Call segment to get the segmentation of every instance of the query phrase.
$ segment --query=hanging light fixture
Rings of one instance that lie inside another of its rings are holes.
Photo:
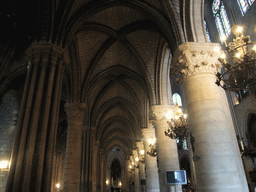
[[[156,143],[156,138],[152,139],[151,137],[148,141],[149,145],[149,151],[147,151],[147,155],[148,154],[153,157],[157,156]]]
[[[170,137],[172,139],[181,138],[185,137],[188,127],[187,119],[187,115],[183,113],[181,107],[180,109],[178,104],[175,105],[175,109],[174,116],[172,111],[169,111],[166,116],[168,120],[167,122],[169,126],[168,127],[166,131],[164,132],[166,136]]]
[[[256,43],[251,42],[250,36],[243,36],[243,28],[236,25],[232,27],[232,31],[236,37],[233,41],[227,44],[225,37],[222,37],[221,40],[225,45],[225,50],[221,50],[216,46],[215,51],[219,52],[219,59],[218,59],[221,63],[225,70],[223,73],[218,72],[216,75],[217,77],[216,84],[221,87],[225,90],[235,91],[244,90],[248,90],[252,88],[256,83]]]

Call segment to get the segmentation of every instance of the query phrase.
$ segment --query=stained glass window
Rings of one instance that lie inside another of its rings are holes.
[[[212,10],[215,15],[219,10],[220,6],[220,4],[221,0],[215,0],[213,1]]]
[[[222,5],[220,10],[220,14],[222,22],[226,36],[227,38],[231,33],[231,25],[230,25],[228,17],[226,11],[224,7],[224,5]]]
[[[237,0],[238,3],[242,14],[243,15],[246,13],[249,8],[249,6],[247,0]],[[255,1],[253,0],[248,0],[251,1]]]
[[[250,5],[251,6],[254,2],[256,0],[248,0],[248,1]]]
[[[227,37],[224,31],[221,20],[219,15],[217,14],[215,18],[215,22],[219,33],[219,36],[221,37],[225,36],[223,37]]]
[[[205,27],[208,40],[211,41],[208,28],[207,29],[207,25],[206,21],[204,21],[204,25]]]
[[[178,93],[174,93],[173,96],[173,103],[175,104],[179,104],[177,105],[182,106],[182,103],[180,95]]]

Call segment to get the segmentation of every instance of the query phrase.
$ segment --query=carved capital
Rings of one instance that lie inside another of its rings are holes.
[[[147,142],[149,140],[147,139],[154,138],[155,138],[155,129],[153,128],[145,128],[141,129],[141,130],[144,142]]]
[[[144,148],[143,142],[139,141],[140,142],[136,142],[136,145],[140,153],[140,150],[143,150]]]
[[[175,106],[173,105],[153,105],[152,107],[152,111],[154,116],[154,120],[159,122],[162,121],[166,122],[167,120],[166,115],[168,111],[176,109],[175,108]],[[151,122],[155,123],[154,121]]]
[[[205,73],[217,74],[216,73],[221,66],[221,64],[218,60],[219,56],[217,52],[213,49],[216,47],[220,47],[220,45],[215,43],[199,43],[189,42],[181,45],[179,47],[176,53],[175,54],[171,64],[171,68],[172,74],[173,75],[177,77],[181,80],[187,77],[187,76]]]
[[[30,62],[34,62],[33,61],[37,64],[46,65],[53,67],[54,67],[57,65],[62,65],[64,61],[64,57],[65,51],[61,48],[51,43],[35,43],[31,45],[31,46],[27,51],[27,57]]]
[[[71,124],[71,126],[75,125],[82,126],[84,121],[85,112],[86,106],[84,103],[66,103],[65,105],[65,109],[67,116],[67,120],[70,127]]]

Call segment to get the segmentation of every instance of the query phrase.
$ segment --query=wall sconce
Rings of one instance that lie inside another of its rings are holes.
[[[141,155],[139,161],[140,162],[143,164],[145,163],[145,159],[144,155],[145,151],[143,150],[141,150],[140,153]]]
[[[107,181],[106,179],[106,185],[110,184],[109,183],[108,179]]]
[[[166,136],[170,137],[172,139],[181,138],[185,137],[188,127],[187,119],[187,115],[185,114],[183,114],[182,109],[179,108],[178,104],[176,104],[175,107],[175,112],[173,117],[172,111],[169,111],[166,116],[168,120],[167,122],[169,126],[167,130],[164,132]]]
[[[3,171],[9,171],[10,167],[10,162],[6,160],[2,160],[4,161],[0,161],[0,170]]]
[[[60,188],[60,183],[58,183],[55,185],[57,190],[58,192]]]
[[[149,145],[149,149],[150,148],[148,152],[147,150],[147,154],[148,154],[153,157],[157,156],[156,143],[156,138],[152,139],[151,137],[148,141]]]

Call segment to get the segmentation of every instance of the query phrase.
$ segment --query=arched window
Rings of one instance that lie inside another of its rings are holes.
[[[204,24],[207,36],[208,40],[211,41],[210,37],[209,32],[206,21],[204,21]]]
[[[250,5],[251,6],[254,2],[256,0],[248,0],[248,1]]]
[[[177,103],[179,106],[182,106],[182,101],[180,95],[178,93],[174,93],[173,96],[173,102],[176,106]]]
[[[217,26],[218,32],[220,37],[226,39],[231,33],[231,27],[227,14],[226,10],[222,1],[220,0],[214,0],[212,6],[212,11],[215,18],[216,28]]]
[[[224,27],[225,33],[227,37],[231,34],[231,26],[229,22],[229,21],[224,5],[222,5],[220,10],[220,14],[222,22]]]
[[[220,6],[220,2],[222,1],[218,0],[214,0],[213,3],[212,8],[213,14],[217,14],[217,11],[218,13]]]
[[[216,15],[215,20],[215,21],[219,34],[220,37],[224,37],[222,36],[226,37],[222,24],[221,20],[220,19],[219,15]]]
[[[249,8],[249,6],[247,0],[237,0],[238,4],[242,14],[243,15],[246,13]]]
[[[253,4],[255,0],[237,0],[237,2],[238,4],[242,15],[244,16],[244,15],[248,10],[252,4]]]

